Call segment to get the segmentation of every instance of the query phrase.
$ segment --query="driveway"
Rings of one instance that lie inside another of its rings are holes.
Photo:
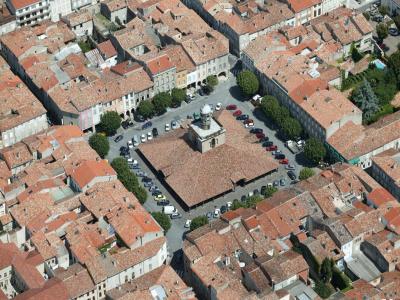
[[[284,142],[278,139],[273,124],[270,123],[258,109],[254,109],[253,105],[248,101],[244,101],[236,85],[234,77],[231,75],[226,81],[220,83],[214,92],[208,96],[198,96],[191,104],[183,103],[181,107],[170,110],[163,115],[152,119],[153,126],[145,130],[140,129],[142,124],[137,124],[132,128],[126,130],[120,129],[118,132],[123,134],[124,138],[121,142],[117,143],[110,139],[110,151],[107,158],[111,161],[114,158],[119,156],[119,148],[124,145],[135,135],[139,136],[144,133],[150,132],[153,127],[157,128],[160,134],[165,133],[165,124],[170,123],[173,119],[177,121],[186,119],[187,115],[191,115],[195,112],[199,112],[201,107],[207,103],[215,105],[220,102],[224,107],[229,104],[236,104],[243,113],[252,116],[256,127],[262,128],[266,134],[274,143],[284,153],[291,163],[296,166],[296,174],[302,168],[298,165],[306,163],[300,154],[295,156],[284,146]],[[236,199],[240,199],[243,195],[247,195],[256,189],[260,190],[261,186],[266,185],[282,178],[286,179],[286,186],[290,184],[290,180],[287,176],[287,172],[282,164],[280,165],[278,171],[274,173],[249,184],[243,187],[238,187],[232,192],[189,211],[184,211],[178,202],[177,202],[144,162],[136,151],[131,151],[132,158],[138,160],[140,166],[167,197],[171,204],[178,208],[179,212],[183,215],[181,219],[172,220],[172,226],[167,235],[169,249],[169,253],[173,253],[181,248],[184,234],[187,229],[184,228],[185,221],[200,215],[204,215],[208,212],[213,212],[216,207],[220,207],[227,202]],[[148,211],[161,211],[162,207],[158,205],[149,192],[149,196],[144,206]]]

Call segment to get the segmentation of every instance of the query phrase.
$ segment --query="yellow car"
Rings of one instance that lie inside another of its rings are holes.
[[[166,196],[162,194],[155,196],[154,199],[155,201],[159,201],[166,200]]]

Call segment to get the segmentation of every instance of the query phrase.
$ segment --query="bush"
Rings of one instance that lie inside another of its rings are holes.
[[[147,191],[144,187],[139,185],[135,185],[133,189],[133,192],[136,197],[141,204],[143,205],[147,200],[147,195],[148,197]]]
[[[213,75],[211,75],[207,77],[206,80],[207,84],[208,84],[213,87],[216,87],[218,84],[219,83],[218,80],[217,76]]]
[[[120,126],[121,124],[121,118],[119,114],[117,112],[113,111],[108,111],[103,114],[100,119],[99,128],[109,136],[110,136],[114,135]]]
[[[349,288],[351,288],[351,280],[341,271],[335,266],[332,269],[332,278],[331,282],[332,284],[335,288],[339,288],[341,290],[345,290]]]
[[[388,27],[387,25],[383,23],[379,23],[376,27],[376,31],[379,39],[383,41],[388,35]]]
[[[240,72],[237,77],[237,84],[240,88],[243,94],[247,96],[251,96],[258,92],[259,88],[259,83],[258,79],[255,74],[248,70],[243,70],[245,71]]]
[[[268,186],[270,187],[267,187],[264,194],[262,195],[266,198],[272,197],[273,194],[278,191],[277,187],[272,186]]]
[[[137,110],[138,114],[144,117],[145,118],[150,118],[154,115],[155,109],[154,111],[154,106],[152,102],[147,100],[145,101],[141,101],[139,105]]]
[[[208,224],[208,219],[207,217],[203,215],[204,216],[199,216],[194,218],[191,223],[190,228],[191,232],[192,231],[207,224]]]
[[[165,214],[161,212],[152,212],[151,214],[153,217],[157,222],[157,223],[163,228],[165,235],[171,227],[171,221],[169,217]]]
[[[314,290],[320,297],[325,299],[329,297],[332,293],[333,292],[331,287],[327,285],[322,282],[317,282],[315,287]]]
[[[315,173],[313,169],[305,167],[306,168],[304,168],[300,171],[299,178],[300,180],[304,180],[313,176],[314,176]]]
[[[160,115],[161,114],[165,113],[167,108],[171,106],[172,102],[172,98],[170,94],[166,92],[162,92],[153,97],[153,103],[155,112]]]
[[[89,138],[89,144],[98,154],[101,158],[103,158],[108,154],[110,147],[107,137],[103,136],[105,135],[97,134],[98,133],[94,134]]]
[[[311,138],[306,141],[306,143],[304,149],[304,153],[307,158],[312,162],[315,164],[317,164],[324,158],[326,154],[326,150],[322,142],[315,138]]]

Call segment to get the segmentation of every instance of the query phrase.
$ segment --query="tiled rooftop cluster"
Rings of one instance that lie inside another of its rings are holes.
[[[199,296],[207,297],[212,289],[219,299],[227,299],[236,293],[242,299],[268,299],[274,294],[290,291],[293,282],[299,280],[307,285],[309,268],[303,257],[292,250],[291,235],[295,235],[320,263],[327,257],[333,259],[339,268],[343,269],[343,262],[350,262],[355,258],[366,260],[373,270],[366,267],[366,271],[353,270],[360,279],[370,278],[368,272],[378,275],[370,280],[375,286],[386,277],[385,273],[397,270],[398,261],[399,237],[390,227],[386,221],[387,215],[399,208],[398,202],[363,170],[358,167],[338,163],[318,174],[289,188],[276,192],[273,196],[258,203],[255,208],[241,208],[223,214],[220,220],[204,226],[186,235],[183,248],[186,277]]]
[[[167,256],[166,239],[160,226],[140,204],[134,195],[126,190],[107,161],[101,160],[85,141],[82,132],[77,126],[54,126],[38,134],[27,138],[13,146],[0,150],[0,183],[0,220],[1,228],[0,257],[0,270],[8,275],[0,287],[8,297],[18,295],[15,299],[73,299],[85,295],[90,295],[90,299],[102,299],[109,291],[118,299],[121,284],[134,295],[151,295],[154,288],[168,296],[189,299],[195,296],[168,266],[156,269],[165,262]],[[146,283],[140,287],[133,283],[147,272]],[[170,277],[169,281],[159,280],[160,276]]]

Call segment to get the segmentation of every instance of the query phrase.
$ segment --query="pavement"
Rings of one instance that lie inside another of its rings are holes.
[[[197,95],[195,100],[188,104],[183,102],[180,108],[171,109],[163,115],[152,119],[153,126],[145,130],[141,129],[142,124],[135,123],[134,127],[124,130],[120,128],[117,134],[123,134],[124,138],[121,142],[115,143],[110,137],[110,151],[107,158],[110,161],[119,156],[119,147],[127,145],[127,141],[136,135],[146,134],[156,127],[160,135],[165,133],[165,124],[174,120],[178,121],[186,119],[187,115],[191,115],[195,112],[199,112],[202,106],[207,103],[215,105],[220,102],[224,107],[229,104],[236,104],[241,111],[245,114],[249,114],[255,123],[255,127],[262,128],[266,134],[288,158],[290,163],[296,166],[296,171],[297,175],[301,168],[299,165],[307,164],[301,154],[294,155],[284,146],[284,142],[279,139],[273,124],[266,119],[262,112],[255,109],[253,105],[242,97],[236,84],[234,76],[231,73],[225,81],[219,83],[215,91],[210,96],[201,96]],[[213,212],[215,208],[220,207],[227,202],[236,199],[240,200],[243,195],[247,195],[256,189],[260,190],[261,186],[266,185],[282,178],[286,179],[286,187],[290,184],[291,180],[287,177],[287,171],[281,164],[277,172],[259,179],[243,187],[237,187],[234,191],[214,200],[188,211],[184,210],[168,191],[161,181],[155,175],[141,158],[136,151],[131,150],[131,157],[139,162],[140,167],[153,181],[160,189],[170,202],[173,205],[177,208],[182,215],[182,219],[177,219],[171,220],[172,226],[166,235],[168,240],[169,253],[173,253],[181,248],[184,235],[187,230],[184,226],[187,219],[192,219],[197,216],[204,215],[208,212]],[[149,196],[144,206],[149,212],[162,210],[162,206],[158,206],[149,192]]]

